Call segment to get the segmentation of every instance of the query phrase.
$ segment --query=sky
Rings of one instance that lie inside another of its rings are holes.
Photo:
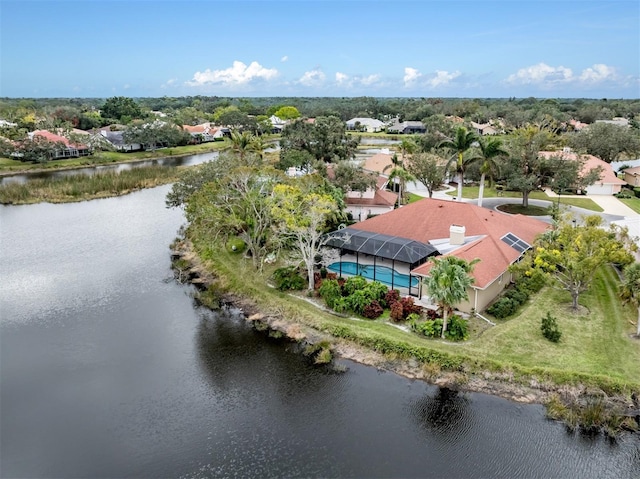
[[[640,4],[639,0],[609,1],[555,0],[412,0],[344,0],[248,1],[236,0],[88,0],[66,1],[0,0],[0,97],[108,97],[215,96],[250,97],[268,96],[528,98],[640,98]]]

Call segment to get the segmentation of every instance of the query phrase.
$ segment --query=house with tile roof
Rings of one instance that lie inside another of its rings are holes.
[[[636,167],[623,169],[624,175],[624,179],[626,183],[634,187],[640,186],[640,166]]]
[[[352,216],[355,221],[362,221],[370,217],[388,213],[394,210],[398,198],[398,194],[387,190],[388,178],[382,176],[378,176],[376,188],[368,188],[365,192],[353,191],[347,192],[345,196],[346,209]]]
[[[585,161],[583,168],[583,172],[587,172],[594,168],[601,167],[603,171],[597,182],[585,188],[586,195],[612,195],[620,192],[622,187],[627,182],[618,178],[610,164],[592,155],[585,154],[580,155],[567,149],[561,152],[543,151],[539,152],[540,156],[547,158],[560,157],[567,160],[574,161],[581,159]]]
[[[37,130],[27,134],[31,140],[36,137],[43,138],[48,141],[61,146],[50,153],[52,160],[68,158],[76,158],[91,155],[91,150],[86,144],[72,143],[65,137],[46,130]]]
[[[200,142],[223,141],[223,134],[222,130],[213,126],[209,123],[205,123],[198,125],[182,125],[183,130],[188,132],[196,141]]]
[[[484,310],[512,280],[508,267],[518,261],[531,246],[536,236],[546,231],[549,225],[539,220],[523,215],[510,215],[467,203],[426,198],[390,212],[355,224],[332,233],[334,236],[327,245],[341,250],[341,262],[354,262],[359,265],[382,266],[394,272],[391,276],[391,281],[385,281],[390,287],[400,289],[402,293],[417,297],[425,304],[432,304],[422,286],[422,281],[414,281],[428,276],[432,263],[427,261],[431,255],[454,255],[469,261],[480,258],[472,274],[475,283],[468,290],[469,300],[455,306],[460,310],[467,312]],[[397,288],[400,283],[393,280],[396,275],[408,274],[409,280],[402,283],[405,289]],[[339,265],[330,268],[337,272]]]

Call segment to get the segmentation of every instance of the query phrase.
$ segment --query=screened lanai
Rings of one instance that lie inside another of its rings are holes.
[[[326,245],[340,250],[341,257],[348,255],[355,256],[355,271],[351,266],[352,262],[345,262],[341,261],[329,268],[337,272],[342,276],[343,272],[347,274],[360,274],[370,279],[386,283],[393,289],[399,287],[408,289],[410,294],[418,294],[418,279],[410,274],[410,271],[426,261],[428,257],[439,253],[434,247],[428,244],[405,238],[365,231],[347,227],[332,233]],[[407,274],[397,271],[396,268],[407,269]]]

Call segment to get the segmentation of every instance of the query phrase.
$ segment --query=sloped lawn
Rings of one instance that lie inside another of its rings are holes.
[[[617,296],[617,278],[613,267],[604,267],[598,272],[591,290],[580,297],[581,310],[576,314],[570,310],[570,297],[568,293],[547,287],[529,301],[516,317],[488,330],[479,338],[464,348],[500,362],[515,363],[529,367],[539,366],[555,369],[607,376],[640,383],[640,341],[629,338],[634,329],[632,322],[636,312],[629,306],[623,308]],[[541,319],[548,311],[557,318],[562,335],[560,343],[552,343],[543,337],[540,330]]]

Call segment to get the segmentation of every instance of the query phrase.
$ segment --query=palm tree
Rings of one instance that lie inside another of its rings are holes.
[[[434,264],[424,282],[428,295],[443,311],[443,323],[441,337],[444,338],[447,327],[448,314],[450,309],[457,303],[468,298],[467,288],[474,283],[474,278],[470,275],[474,266],[480,259],[476,259],[471,262],[465,260],[454,256],[445,256],[431,259]]]
[[[441,147],[450,148],[456,152],[447,163],[446,170],[455,162],[456,170],[458,177],[458,193],[457,200],[462,202],[462,189],[464,178],[464,172],[468,164],[477,159],[476,157],[467,158],[465,162],[464,154],[478,141],[477,135],[473,132],[468,130],[464,127],[458,127],[453,138],[444,140],[437,146]]]
[[[239,154],[240,163],[244,164],[244,157],[246,153],[253,150],[254,139],[254,135],[250,132],[244,131],[240,133],[233,131],[231,135],[232,150]]]
[[[502,149],[502,140],[494,138],[484,141],[482,139],[479,141],[480,155],[480,159],[482,162],[480,169],[481,175],[479,191],[478,206],[482,206],[485,178],[488,173],[491,179],[494,173],[499,170],[499,165],[496,160],[501,156],[507,155],[506,151]]]
[[[640,336],[640,263],[636,262],[627,266],[624,270],[624,279],[620,286],[620,295],[624,302],[629,302],[638,308],[637,335]]]
[[[415,178],[410,172],[405,169],[404,161],[394,154],[391,160],[393,165],[388,165],[382,170],[385,171],[391,168],[389,175],[389,181],[396,183],[396,179],[399,188],[398,195],[398,207],[403,206],[403,196],[406,183],[415,179]]]

